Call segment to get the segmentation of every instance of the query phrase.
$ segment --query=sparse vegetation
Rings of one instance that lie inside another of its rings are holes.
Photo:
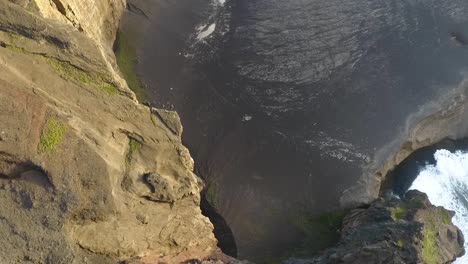
[[[213,180],[211,181],[209,181],[206,186],[206,192],[205,194],[206,198],[211,205],[216,208],[218,206],[219,200],[219,187],[217,182]]]
[[[441,212],[442,222],[445,224],[451,224],[451,217],[447,211],[443,210],[441,210],[440,214]]]
[[[390,209],[391,215],[394,220],[398,220],[403,218],[406,214],[407,213],[407,209],[406,206],[402,205],[401,205],[394,207]]]
[[[405,244],[403,240],[399,240],[397,241],[397,245],[399,248],[403,248]]]
[[[135,69],[137,64],[136,45],[135,46],[136,41],[132,34],[120,30],[117,34],[115,43],[114,44],[114,50],[116,57],[117,63],[121,71],[124,76],[130,89],[132,89],[140,100],[145,98],[144,90],[143,90],[141,81],[136,73]]]
[[[440,263],[440,256],[437,238],[437,227],[442,223],[446,224],[450,224],[451,218],[449,214],[445,209],[439,208],[435,208],[429,212],[427,216],[427,220],[424,226],[423,231],[422,256],[423,261],[427,264],[433,264]]]
[[[39,144],[38,149],[40,153],[53,153],[61,141],[66,131],[66,125],[61,121],[57,120],[53,118],[49,118],[46,123],[42,131]]]
[[[309,256],[314,255],[320,251],[335,244],[339,239],[340,231],[344,217],[346,212],[340,210],[321,214],[316,216],[308,214],[303,214],[293,220],[293,224],[303,233],[304,237],[302,242],[292,253],[293,256]]]
[[[129,138],[129,147],[128,152],[126,158],[127,163],[129,163],[132,161],[134,154],[140,150],[142,146],[142,143],[137,140],[133,138]]]
[[[101,89],[105,91],[109,94],[114,94],[118,93],[118,89],[112,84],[110,84],[104,81],[100,77],[94,76],[87,72],[75,66],[68,62],[62,61],[55,58],[50,57],[46,57],[47,62],[59,73],[61,77],[67,80],[78,82],[89,85],[94,86]]]
[[[401,203],[394,207],[390,208],[389,209],[391,213],[391,217],[395,220],[399,220],[404,218],[409,210],[412,209],[416,209],[421,208],[425,205],[418,199],[411,199],[411,200]]]
[[[38,8],[37,4],[35,0],[30,0],[26,7],[26,9],[28,12],[35,13],[39,11],[39,6]]]
[[[423,230],[423,236],[422,253],[422,258],[425,264],[435,264],[439,263],[438,260],[439,257],[437,248],[436,233],[433,226],[429,224],[430,225],[426,224]]]
[[[13,45],[6,45],[6,48],[12,51],[21,53],[25,54],[29,54],[43,59],[47,61],[49,65],[53,67],[61,77],[67,80],[84,84],[98,88],[110,94],[117,94],[119,91],[117,87],[109,82],[104,78],[96,74],[92,74],[71,64],[70,62],[62,61],[58,59],[40,54],[31,52],[24,49],[20,47]],[[20,37],[9,33],[10,40],[13,44]]]

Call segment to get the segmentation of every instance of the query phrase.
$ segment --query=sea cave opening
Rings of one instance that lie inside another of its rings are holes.
[[[465,235],[468,234],[468,138],[456,140],[446,139],[440,142],[430,146],[422,148],[414,152],[391,171],[387,175],[381,189],[381,196],[387,197],[392,196],[402,197],[407,191],[415,189],[426,193],[432,204],[443,207],[455,212],[452,222],[459,227]],[[465,254],[454,263],[466,263],[468,258]],[[468,244],[465,240],[465,249],[468,248]]]

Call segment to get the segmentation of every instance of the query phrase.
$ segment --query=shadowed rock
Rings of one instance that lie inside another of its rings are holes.
[[[464,246],[464,238],[459,228],[453,225],[451,221],[454,213],[443,208],[432,205],[425,194],[414,190],[407,193],[405,197],[401,200],[395,198],[387,200],[379,199],[372,203],[368,208],[352,210],[344,219],[340,242],[333,248],[329,249],[321,256],[314,259],[291,259],[283,263],[287,264],[329,264],[334,263],[351,264],[366,263],[370,264],[441,263],[450,263],[465,253]]]

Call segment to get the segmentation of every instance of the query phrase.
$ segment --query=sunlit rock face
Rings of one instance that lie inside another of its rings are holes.
[[[69,0],[55,0],[51,1],[45,0],[34,0],[35,3],[41,15],[46,18],[58,20],[71,25],[80,31],[84,32],[93,38],[111,45],[115,37],[115,33],[118,27],[121,15],[124,10],[126,1],[122,0],[108,0],[104,1],[88,0],[83,1]]]
[[[167,264],[174,258],[179,263],[192,258],[203,259],[218,251],[212,225],[200,211],[200,192],[204,183],[193,173],[194,165],[188,150],[181,143],[182,128],[177,113],[153,109],[139,104],[120,75],[111,48],[124,2],[109,1],[0,1],[0,124],[0,237],[0,263],[119,263],[128,259],[147,257],[153,259],[164,258]]]

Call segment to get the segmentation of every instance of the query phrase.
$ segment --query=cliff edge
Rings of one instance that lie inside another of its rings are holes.
[[[0,237],[0,263],[110,263],[137,258],[154,262],[163,259],[167,263],[183,261],[195,257],[202,259],[218,252],[211,222],[202,215],[199,207],[202,182],[193,172],[193,160],[181,142],[181,126],[177,114],[139,105],[119,73],[111,48],[125,2],[120,0],[14,0],[10,1],[2,0],[0,4]]]

